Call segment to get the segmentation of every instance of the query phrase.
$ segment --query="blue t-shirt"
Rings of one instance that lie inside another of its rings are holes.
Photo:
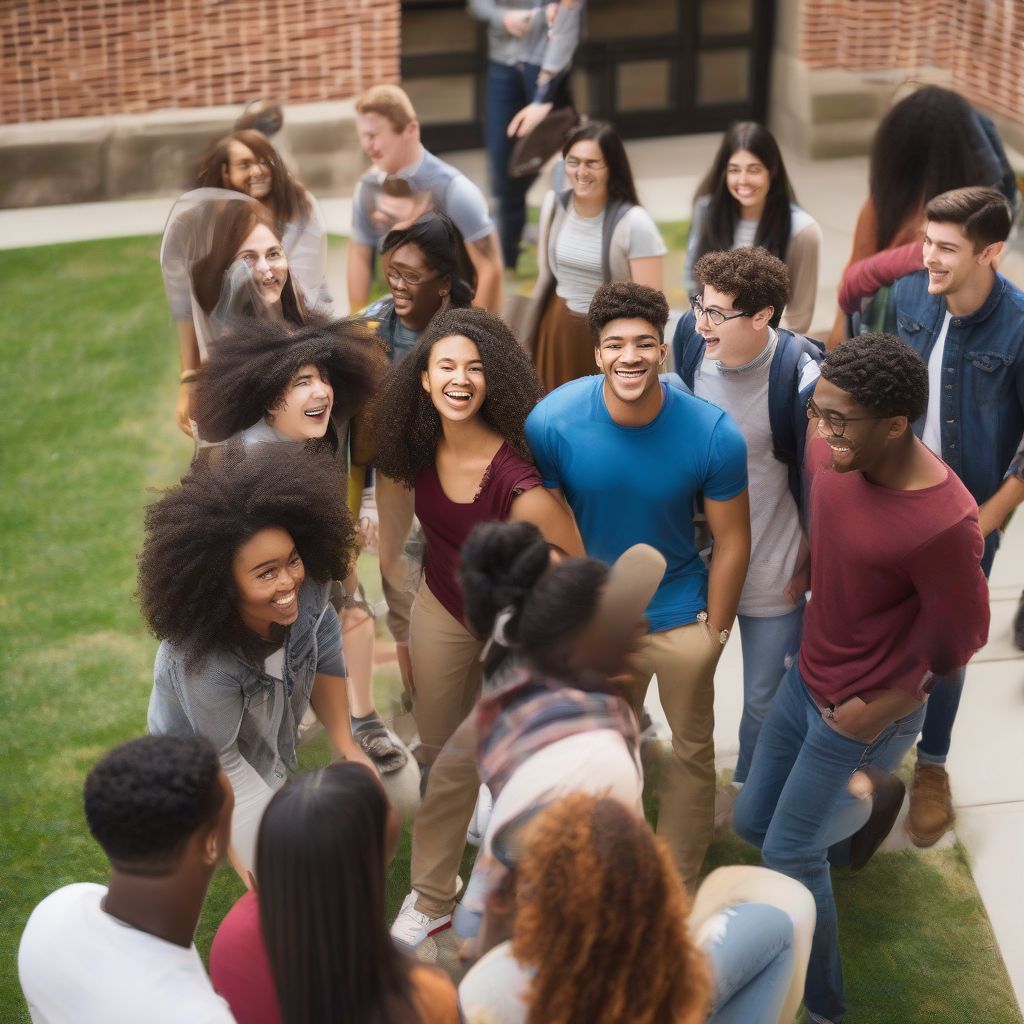
[[[588,555],[610,564],[635,543],[648,543],[667,559],[666,573],[646,612],[653,633],[693,622],[707,604],[707,571],[694,545],[693,503],[697,493],[716,501],[730,500],[747,488],[746,444],[740,431],[724,410],[662,382],[663,406],[654,421],[640,428],[615,424],[607,409],[603,394],[604,376],[597,375],[570,381],[543,399],[526,419],[526,435],[545,487],[561,489],[576,517]]]

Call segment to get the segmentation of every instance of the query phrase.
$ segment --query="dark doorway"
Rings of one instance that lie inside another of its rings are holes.
[[[625,138],[722,130],[737,119],[764,120],[766,116],[775,7],[774,0],[588,0],[581,43],[577,51],[572,81],[576,105],[583,114],[612,121]],[[467,12],[464,0],[402,0],[402,79],[422,120],[424,143],[434,152],[483,146],[482,126],[486,61],[486,29]]]

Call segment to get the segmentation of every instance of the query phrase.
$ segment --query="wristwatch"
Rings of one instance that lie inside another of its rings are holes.
[[[706,610],[702,610],[697,615],[697,621],[701,622],[711,632],[712,628],[709,623],[708,618],[708,614]],[[718,632],[718,640],[721,646],[725,647],[731,632],[727,629],[723,629]]]

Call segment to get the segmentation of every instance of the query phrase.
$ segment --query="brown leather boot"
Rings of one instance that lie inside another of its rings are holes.
[[[907,831],[916,846],[924,848],[934,845],[954,824],[955,816],[952,804],[948,774],[943,767],[919,762],[916,766],[911,790],[907,823]]]

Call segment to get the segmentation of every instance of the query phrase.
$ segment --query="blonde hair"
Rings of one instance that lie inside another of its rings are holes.
[[[396,132],[401,132],[412,122],[417,120],[416,112],[407,94],[400,87],[390,84],[383,84],[371,87],[359,96],[356,102],[356,110],[358,114],[377,114],[389,121]]]

